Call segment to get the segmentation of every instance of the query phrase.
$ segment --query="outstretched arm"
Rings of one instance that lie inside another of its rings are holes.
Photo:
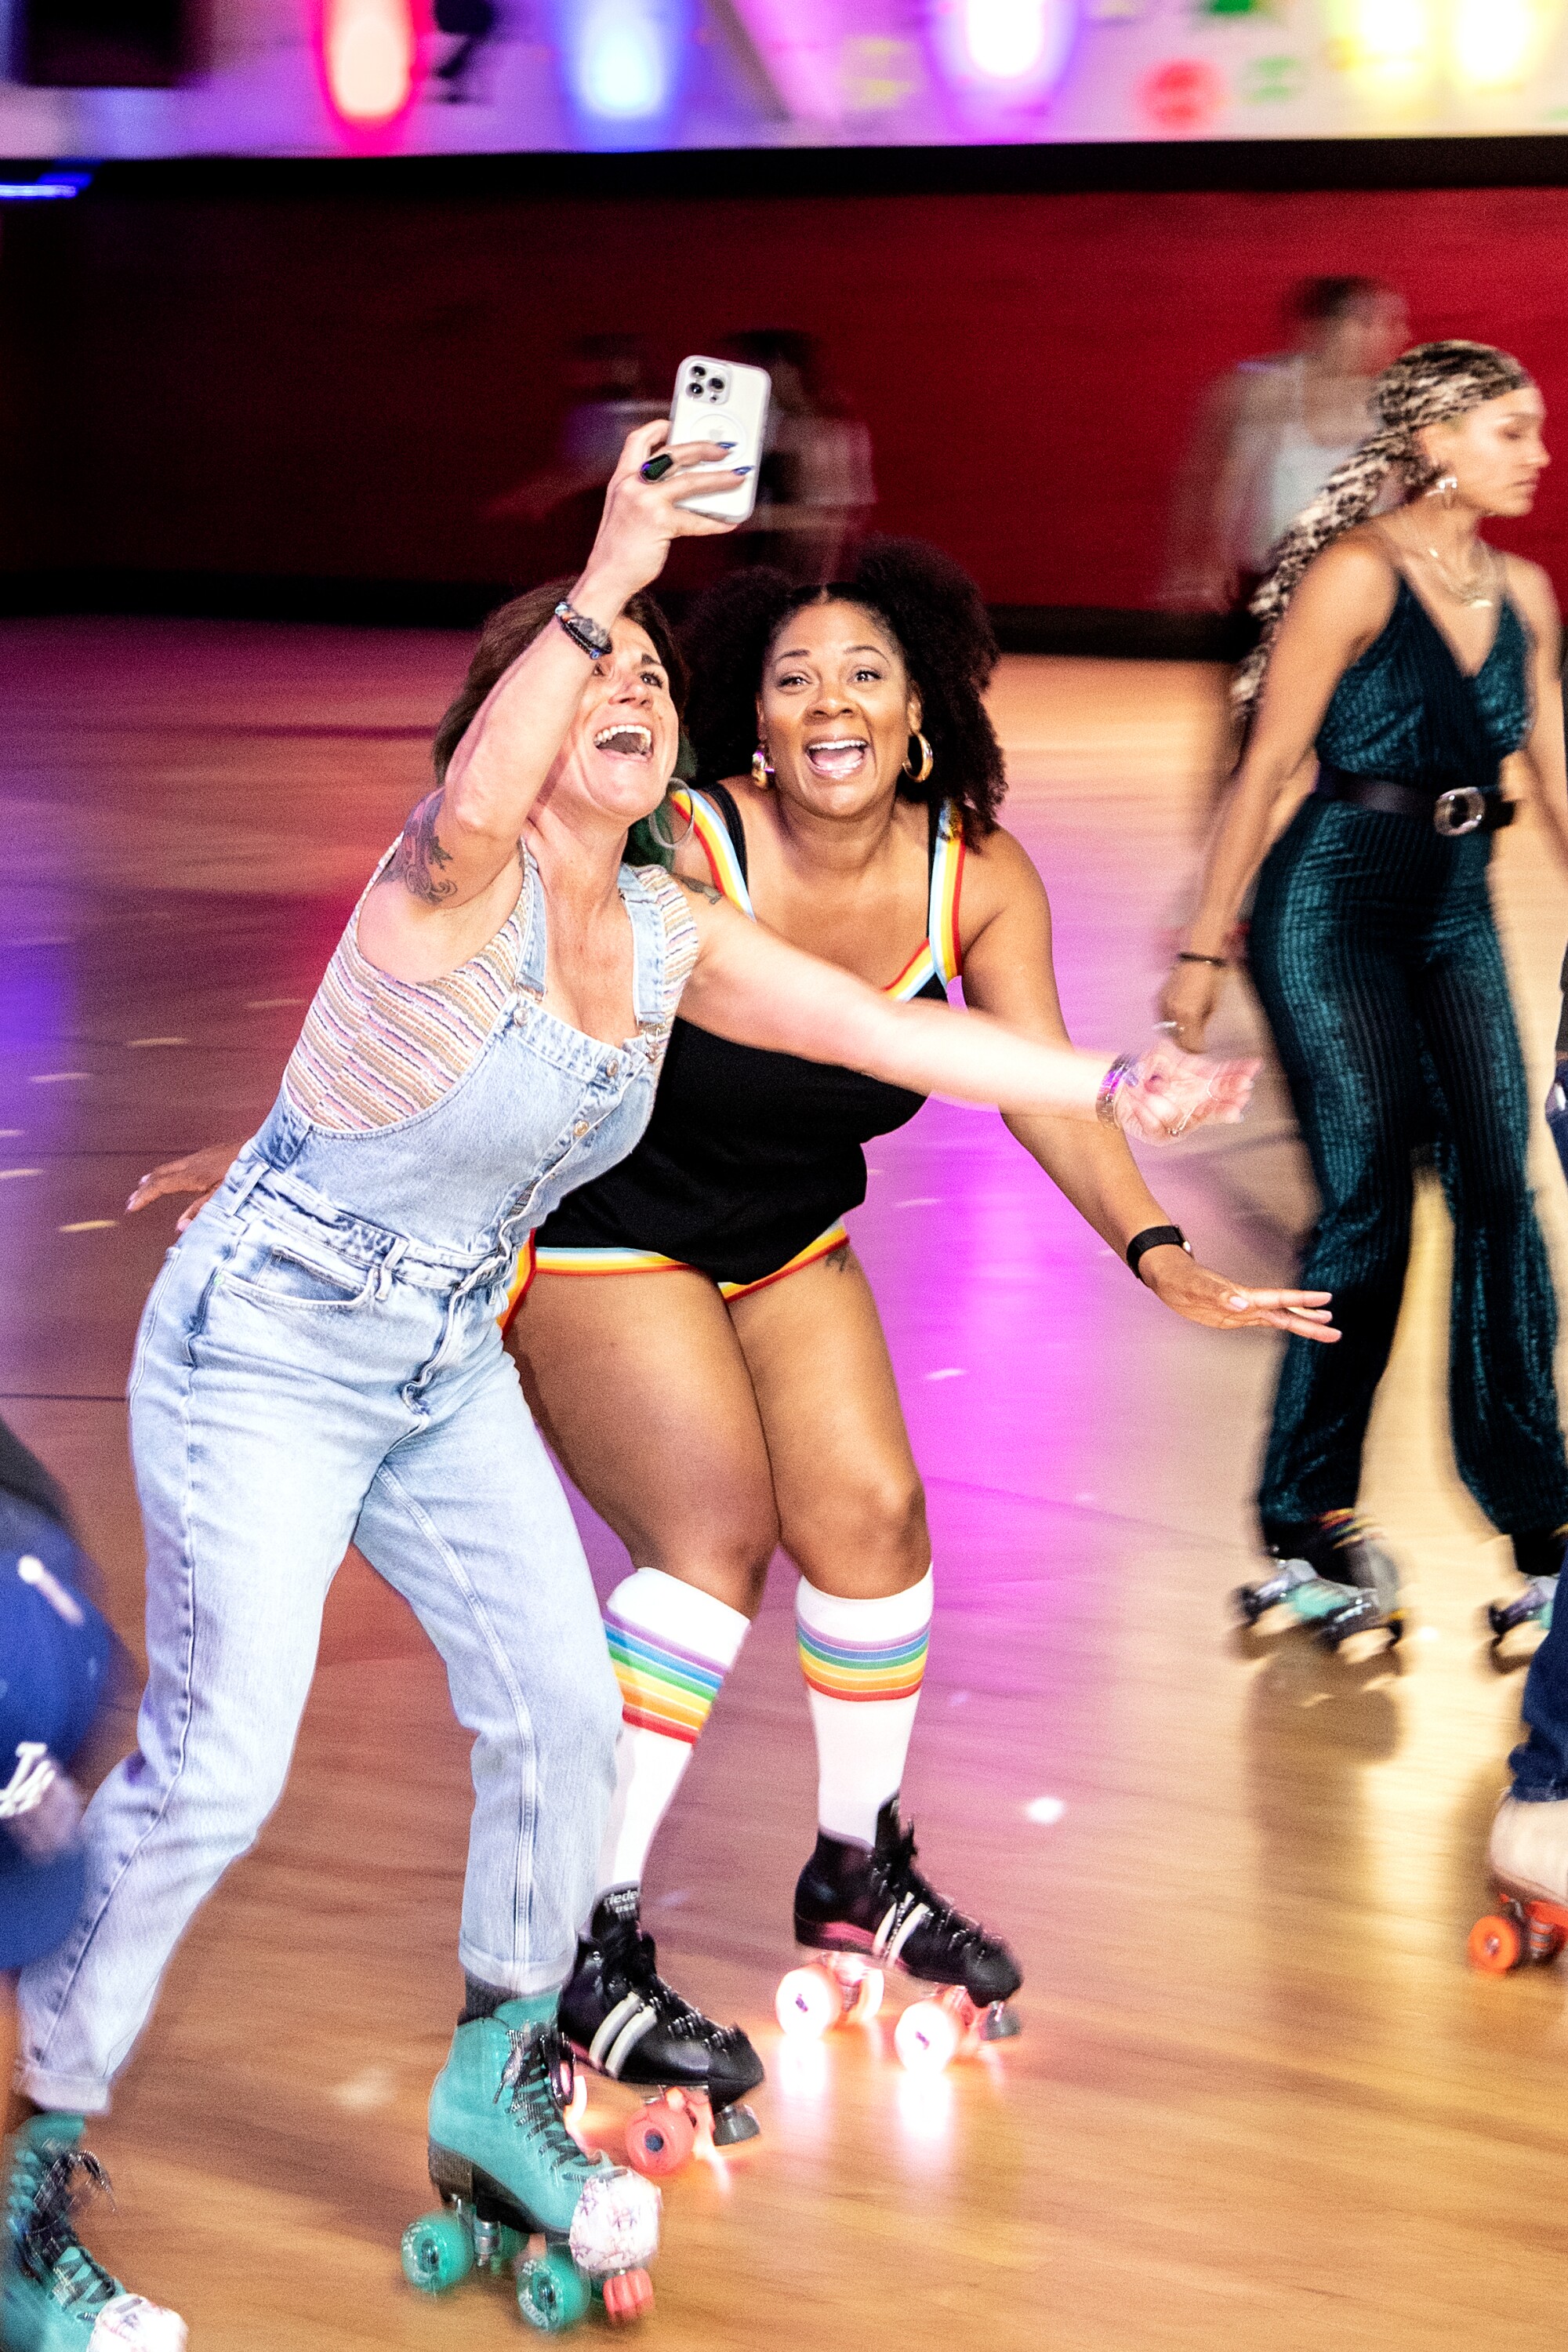
[[[1016,840],[998,831],[965,866],[963,982],[966,1003],[994,1014],[1015,1031],[1053,1045],[1068,1045],[1052,961],[1050,908],[1040,877]],[[1173,1222],[1146,1184],[1121,1133],[1107,1127],[1036,1114],[1005,1112],[1010,1130],[1090,1225],[1121,1256],[1134,1234]],[[1139,1261],[1138,1276],[1168,1307],[1194,1322],[1222,1328],[1264,1324],[1315,1339],[1332,1339],[1328,1293],[1245,1287],[1202,1265],[1173,1243],[1147,1251]]]
[[[1106,1088],[1111,1056],[1021,1035],[984,1014],[895,1001],[843,970],[803,952],[730,908],[707,886],[684,882],[695,900],[700,951],[681,1007],[688,1020],[736,1042],[851,1067],[895,1085],[964,1101],[1091,1122]],[[1208,1118],[1238,1119],[1251,1087],[1253,1063],[1205,1064],[1181,1054],[1155,1052],[1141,1064],[1137,1082],[1115,1086],[1112,1097],[1119,1120],[1153,1139]]]

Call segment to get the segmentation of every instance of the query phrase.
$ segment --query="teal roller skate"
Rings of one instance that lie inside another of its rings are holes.
[[[72,2218],[79,2194],[109,2189],[102,2167],[82,2146],[85,2127],[82,2118],[45,2113],[26,2121],[8,2145],[3,2271],[0,2274],[0,2344],[9,2352],[103,2352],[140,2347],[140,2352],[184,2352],[188,2331],[179,2315],[127,2291],[79,2244]]]
[[[634,2172],[583,2152],[565,2127],[564,2110],[572,2087],[571,2057],[556,2026],[555,1995],[507,2000],[491,2017],[462,2022],[429,2102],[429,2171],[444,2206],[412,2224],[402,2239],[403,2268],[411,2284],[433,2294],[456,2285],[473,2270],[514,2273],[520,2315],[543,2332],[557,2332],[582,2319],[597,2294],[608,2321],[637,2319],[652,2306],[653,2292],[646,2268],[658,2242],[659,2192]],[[529,2240],[544,2239],[543,2252],[530,2255]]]
[[[1234,1598],[1241,1622],[1249,1628],[1275,1606],[1285,1606],[1312,1629],[1319,1643],[1332,1652],[1355,1634],[1384,1629],[1391,1646],[1401,1639],[1404,1630],[1397,1568],[1373,1530],[1349,1510],[1337,1510],[1302,1526],[1269,1531],[1269,1546],[1278,1564],[1275,1573],[1259,1582],[1239,1588]]]

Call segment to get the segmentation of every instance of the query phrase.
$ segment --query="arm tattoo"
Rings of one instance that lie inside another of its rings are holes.
[[[673,878],[687,891],[704,899],[710,904],[720,904],[722,893],[713,886],[676,874]]]
[[[438,870],[451,864],[451,855],[439,839],[437,830],[445,793],[439,788],[425,798],[414,810],[405,824],[395,860],[395,870],[409,894],[427,904],[439,906],[455,894],[457,882],[442,878]]]

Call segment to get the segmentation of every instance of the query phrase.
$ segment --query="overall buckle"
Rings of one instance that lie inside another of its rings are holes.
[[[1485,820],[1487,805],[1485,794],[1477,787],[1467,786],[1450,789],[1437,797],[1433,808],[1433,821],[1436,831],[1441,835],[1449,837],[1469,834],[1481,826]]]

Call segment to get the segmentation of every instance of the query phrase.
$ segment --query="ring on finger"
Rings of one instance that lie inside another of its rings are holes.
[[[645,482],[653,483],[659,481],[673,468],[674,459],[666,453],[659,453],[645,461],[639,468],[639,476]]]

